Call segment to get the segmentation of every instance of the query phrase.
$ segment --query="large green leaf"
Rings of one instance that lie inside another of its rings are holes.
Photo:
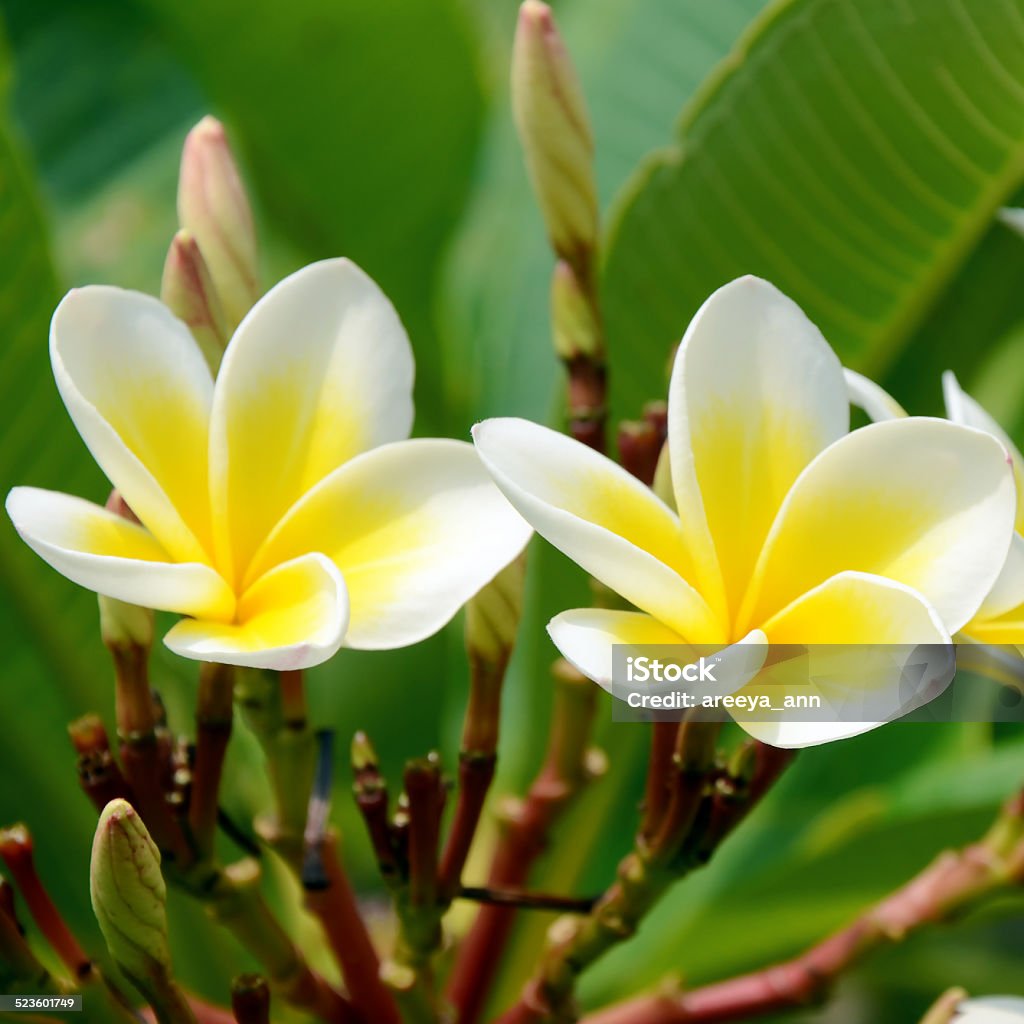
[[[318,0],[220,0],[216,3],[184,4],[171,0],[141,0],[179,47],[180,58],[193,70],[217,111],[226,117],[237,135],[265,215],[305,259],[349,254],[381,284],[406,322],[417,350],[419,424],[438,415],[437,360],[432,334],[432,295],[442,247],[462,208],[469,182],[483,104],[468,21],[456,0],[388,0],[376,3],[348,0],[325,4]]]
[[[997,208],[1020,185],[1024,169],[1024,7],[1019,0],[775,0],[689,106],[672,144],[652,155],[624,193],[613,224],[605,274],[608,319],[614,355],[638,363],[654,387],[670,347],[704,298],[723,282],[747,272],[766,276],[800,303],[846,361],[873,372],[885,366],[904,345],[989,227]],[[1010,294],[1020,308],[1019,270],[986,279],[985,306]]]

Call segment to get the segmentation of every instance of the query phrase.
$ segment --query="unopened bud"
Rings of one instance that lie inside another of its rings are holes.
[[[161,298],[165,305],[189,327],[212,371],[216,374],[229,337],[225,315],[208,267],[195,238],[188,229],[180,229],[172,241],[164,267],[161,289]]]
[[[178,212],[180,224],[191,232],[203,254],[226,317],[228,330],[232,332],[259,296],[257,246],[253,216],[247,195],[221,123],[208,115],[192,129],[186,138],[182,156],[178,194]]]
[[[504,663],[508,658],[514,644],[522,611],[525,576],[525,554],[521,554],[503,569],[466,604],[465,633],[466,645],[471,657],[492,664]]]
[[[357,731],[353,737],[351,745],[351,762],[353,769],[356,774],[377,770],[379,763],[375,749],[365,732]]]
[[[572,266],[564,260],[559,260],[553,272],[550,297],[554,345],[557,355],[564,361],[568,362],[582,356],[594,361],[602,361],[604,357],[604,345],[600,323],[592,290],[584,288]]]
[[[511,89],[513,112],[532,181],[555,252],[579,269],[589,266],[598,235],[598,207],[593,165],[594,145],[582,89],[549,7],[538,0],[527,0],[521,5],[513,52]]]
[[[121,798],[108,803],[101,815],[92,847],[90,882],[92,906],[112,957],[123,970],[137,982],[169,976],[172,966],[167,936],[166,889],[160,867],[160,853],[141,820],[129,803]]]

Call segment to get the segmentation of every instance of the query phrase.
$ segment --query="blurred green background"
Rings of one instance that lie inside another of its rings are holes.
[[[0,0],[4,34],[0,136],[0,484],[35,483],[102,500],[107,489],[65,416],[51,379],[45,345],[49,312],[68,285],[105,281],[155,292],[172,231],[178,155],[186,130],[207,111],[224,119],[254,195],[268,283],[316,257],[348,254],[373,275],[398,306],[417,356],[417,432],[464,437],[473,420],[500,412],[557,422],[560,378],[547,335],[547,285],[551,263],[507,111],[508,59],[517,6],[510,0],[207,0]],[[1024,242],[996,218],[1024,185],[1024,0],[564,0],[555,7],[591,104],[607,230],[603,292],[610,334],[613,414],[636,417],[644,400],[663,395],[665,364],[689,317],[712,288],[747,271],[767,277],[800,302],[849,364],[877,376],[914,412],[939,412],[939,372],[947,366],[1014,434],[1024,438]],[[587,975],[583,997],[592,1004],[649,986],[669,971],[699,983],[795,953],[924,865],[941,847],[973,839],[1024,774],[1024,735],[1011,727],[903,725],[803,754],[777,792],[707,870],[676,889],[635,940]],[[66,722],[91,708],[112,718],[111,671],[98,638],[95,600],[36,561],[6,524],[0,527],[3,681],[0,691],[0,822],[28,821],[46,882],[91,949],[99,949],[85,882],[94,813],[77,790]],[[312,675],[312,700],[317,724],[370,731],[393,778],[404,758],[437,746],[453,765],[466,685],[458,625],[407,652],[342,656]],[[792,1020],[902,1022],[915,1019],[945,986],[1024,994],[1024,898],[883,952],[843,984],[831,1007]],[[535,768],[544,742],[552,651],[542,626],[553,613],[587,600],[584,580],[562,557],[534,543],[523,634],[509,679],[498,791],[519,788]],[[545,883],[584,893],[606,884],[633,828],[647,738],[637,726],[601,724],[613,772],[585,796],[541,868]],[[177,971],[188,984],[223,1002],[223,981],[245,961],[185,901],[173,902]],[[159,650],[154,672],[176,728],[189,731],[195,671]],[[339,766],[336,808],[352,870],[365,892],[376,886],[367,846],[349,805],[347,772]],[[237,730],[231,808],[244,820],[262,800],[251,746]],[[511,951],[503,997],[514,991],[547,920],[526,921]]]

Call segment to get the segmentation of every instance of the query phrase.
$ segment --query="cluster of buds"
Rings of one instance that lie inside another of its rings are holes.
[[[214,373],[232,333],[260,295],[256,233],[250,204],[221,123],[209,115],[197,124],[187,136],[182,155],[177,206],[180,227],[171,244],[165,264],[161,288],[162,301],[189,326]]]

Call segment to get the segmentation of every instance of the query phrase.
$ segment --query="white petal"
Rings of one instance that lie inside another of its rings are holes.
[[[644,613],[599,609],[579,609],[559,613],[548,625],[549,634],[562,655],[582,673],[607,691],[612,692],[614,646],[623,645],[639,649],[673,647],[674,652],[658,651],[652,655],[681,666],[696,661],[698,657],[713,658],[717,665],[715,685],[702,684],[701,694],[731,693],[745,685],[760,669],[767,651],[765,634],[758,630],[753,631],[737,643],[713,652],[708,647],[689,644],[675,632]],[[653,692],[659,688],[656,683],[648,688]],[[671,684],[671,689],[679,689],[678,684]]]
[[[278,566],[259,578],[240,598],[235,622],[223,623],[190,619],[178,623],[165,637],[165,643],[174,652],[184,657],[227,664],[282,671],[309,668],[322,663],[334,655],[342,644],[348,621],[348,599],[345,584],[340,572],[327,557],[313,553]]]
[[[1024,539],[1019,532],[1014,531],[1007,559],[994,586],[983,602],[975,618],[985,620],[998,617],[1024,604]]]
[[[954,1024],[1022,1024],[1024,1020],[1024,998],[1012,996],[991,996],[966,1000],[958,1005],[957,1014],[954,1019]]]
[[[848,430],[849,411],[841,365],[823,337],[795,303],[765,281],[747,276],[724,286],[709,297],[689,325],[675,361],[669,397],[669,438],[676,503],[683,530],[699,573],[695,582],[715,608],[725,601],[734,617],[767,533],[790,486],[815,455]]]
[[[694,642],[719,642],[725,640],[725,627],[713,614],[702,596],[685,579],[692,570],[675,515],[649,489],[612,461],[564,435],[521,419],[492,419],[476,425],[472,431],[478,451],[496,483],[516,508],[543,537],[617,593]]]
[[[683,645],[687,642],[676,632],[645,613],[590,608],[564,611],[550,621],[547,630],[559,652],[584,675],[611,693],[613,670],[613,646],[618,644],[635,646],[658,645]]]
[[[444,626],[462,605],[523,549],[531,530],[492,483],[471,444],[450,440],[412,440],[386,445],[356,457],[319,484],[281,522],[253,562],[253,573],[312,549],[326,553],[342,570],[350,596],[351,618],[346,644],[355,648],[377,649],[399,647],[420,641]]]
[[[948,418],[954,422],[988,432],[1000,441],[1009,454],[1013,464],[1017,493],[1017,509],[1016,526],[1018,531],[1024,532],[1024,458],[1010,437],[982,406],[961,389],[955,375],[950,371],[946,371],[943,376],[943,390]]]
[[[994,584],[1005,561],[1012,534],[1015,499],[1013,478],[1004,449],[990,435],[938,419],[909,418],[868,425],[830,446],[803,473],[790,492],[770,533],[740,620],[758,625],[824,580],[846,570],[871,573],[902,582],[920,593],[936,610],[951,634],[971,619]]]
[[[176,560],[208,561],[212,552],[207,465],[208,428],[213,389],[210,371],[189,329],[154,298],[140,293],[104,286],[92,286],[68,292],[53,315],[50,336],[50,354],[57,386],[76,427],[101,468],[139,518]]]
[[[230,620],[235,608],[235,597],[216,571],[199,563],[173,563],[160,544],[142,527],[89,502],[59,493],[21,486],[9,492],[5,509],[24,541],[51,566],[77,584],[104,595],[145,607]]]
[[[407,438],[412,422],[413,358],[408,338],[393,307],[372,280],[349,260],[337,259],[311,264],[282,281],[255,304],[229,344],[217,380],[211,424],[211,490],[215,510],[218,551],[237,579],[244,575],[251,556],[277,522],[304,493],[353,456],[387,442]]]
[[[905,418],[907,414],[900,404],[882,388],[872,380],[850,369],[844,369],[850,403],[862,409],[874,423],[894,419]]]
[[[785,697],[814,696],[821,700],[822,720],[806,720],[808,712],[781,713],[767,721],[737,717],[738,724],[760,741],[786,748],[816,745],[858,735],[905,715],[940,695],[952,679],[956,658],[950,637],[936,611],[914,590],[890,579],[857,572],[841,572],[799,598],[763,626],[774,654],[787,654],[768,664],[757,679],[743,691],[747,695],[767,695],[774,707],[783,707]],[[910,666],[925,667],[925,671],[911,671]],[[804,648],[807,652],[797,657],[790,656]]]

